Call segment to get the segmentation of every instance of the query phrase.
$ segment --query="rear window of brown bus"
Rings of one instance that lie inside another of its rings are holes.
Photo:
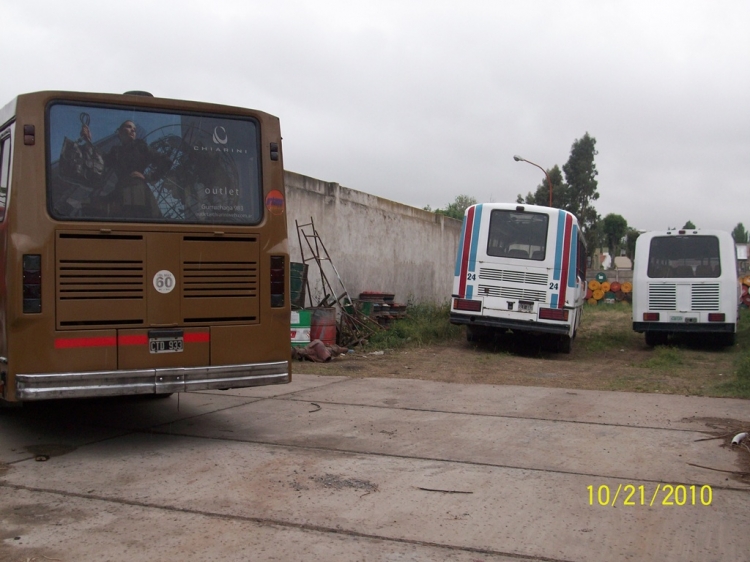
[[[262,218],[262,194],[259,158],[259,125],[254,119],[212,115],[151,111],[119,107],[89,106],[57,102],[47,107],[47,202],[50,215],[59,220],[126,222],[153,222],[199,224],[257,224]]]

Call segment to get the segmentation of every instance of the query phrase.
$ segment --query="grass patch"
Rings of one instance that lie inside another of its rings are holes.
[[[651,369],[666,370],[671,370],[684,365],[684,351],[674,347],[655,347],[652,356],[640,366]]]
[[[424,346],[461,338],[464,333],[464,327],[450,324],[450,305],[446,303],[442,305],[426,304],[419,304],[410,306],[404,319],[397,320],[386,330],[378,332],[371,337],[367,345],[367,349],[395,349]]]
[[[643,337],[632,330],[632,310],[629,303],[619,302],[612,304],[603,304],[594,306],[585,305],[580,327],[574,345],[583,351],[590,353],[595,353],[617,349],[627,349],[637,345]]]
[[[715,386],[713,390],[720,395],[739,398],[750,398],[750,310],[743,307],[740,314],[740,320],[737,335],[737,345],[740,351],[734,362],[734,379]]]
[[[750,352],[743,352],[736,363],[735,380],[726,382],[716,387],[730,396],[740,398],[750,398]]]

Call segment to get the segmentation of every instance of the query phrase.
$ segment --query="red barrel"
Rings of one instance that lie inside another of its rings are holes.
[[[311,341],[318,339],[326,345],[331,346],[336,344],[337,329],[336,322],[336,308],[314,308],[312,312],[310,337]]]

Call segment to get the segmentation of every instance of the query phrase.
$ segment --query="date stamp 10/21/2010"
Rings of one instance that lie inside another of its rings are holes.
[[[711,486],[656,484],[653,490],[647,490],[645,485],[621,484],[616,487],[604,484],[597,486],[591,485],[587,486],[589,505],[593,505],[614,507],[620,505],[625,507],[640,506],[710,506],[713,499]]]

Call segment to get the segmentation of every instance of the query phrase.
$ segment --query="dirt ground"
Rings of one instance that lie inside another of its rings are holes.
[[[292,371],[305,374],[403,378],[462,383],[498,384],[644,392],[659,392],[690,395],[727,395],[719,386],[734,377],[734,362],[740,347],[722,347],[706,340],[672,340],[670,347],[648,348],[642,335],[632,331],[629,309],[606,314],[598,313],[586,314],[570,354],[560,354],[546,351],[539,338],[519,338],[510,333],[491,343],[468,343],[462,331],[456,338],[444,343],[397,350],[371,351],[355,350],[325,363],[295,362]]]

